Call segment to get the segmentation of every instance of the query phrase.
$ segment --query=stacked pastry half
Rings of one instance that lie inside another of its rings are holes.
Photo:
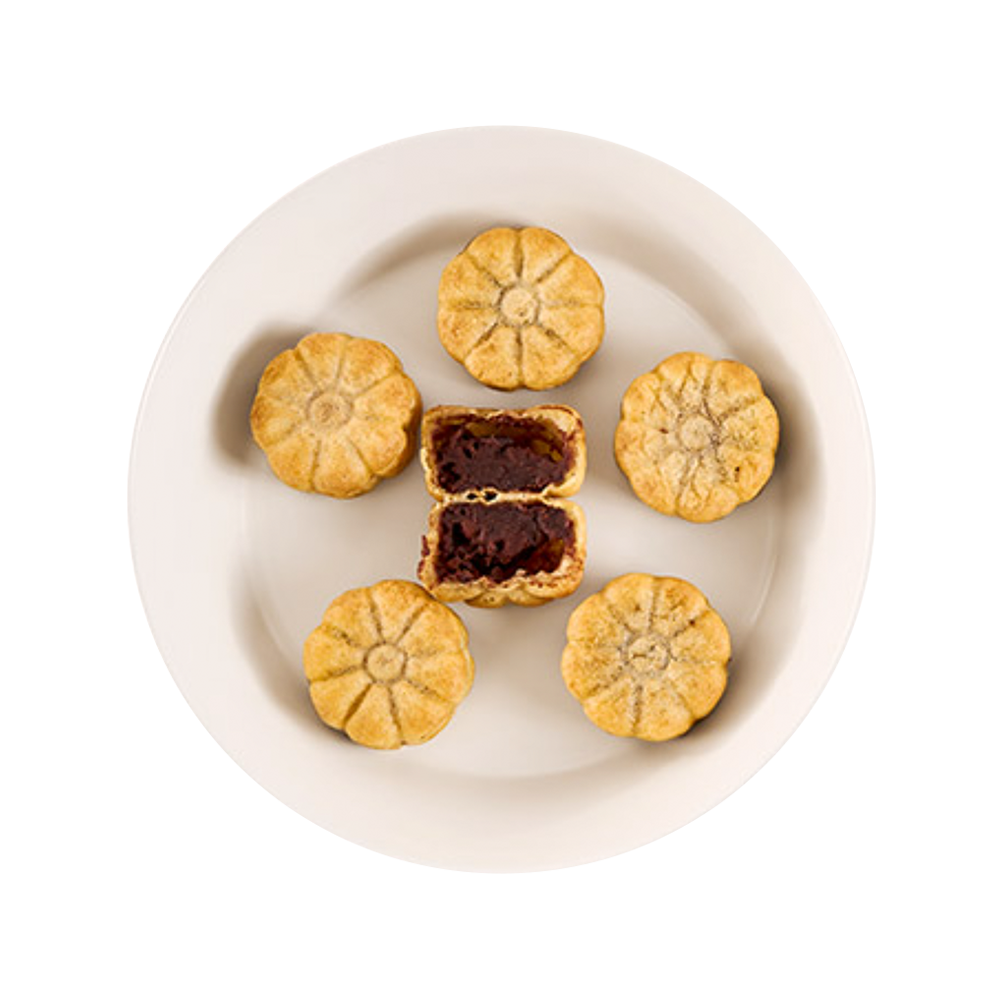
[[[437,502],[431,512],[418,572],[421,582],[438,600],[463,601],[478,607],[495,607],[508,603],[535,605],[573,593],[583,577],[587,531],[581,508],[566,498],[580,489],[586,470],[586,444],[582,420],[576,411],[564,405],[543,405],[520,410],[438,406],[426,412],[422,424],[421,458],[428,490]]]

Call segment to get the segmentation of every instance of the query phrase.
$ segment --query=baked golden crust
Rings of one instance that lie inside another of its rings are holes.
[[[655,370],[638,377],[624,394],[615,440],[615,459],[638,497],[656,510],[695,522],[708,522],[722,518],[758,494],[771,476],[779,437],[779,421],[774,406],[764,393],[758,377],[749,367],[733,360],[714,360],[700,353],[686,352],[667,357]]]
[[[457,494],[442,487],[439,476],[440,458],[436,444],[437,432],[448,425],[479,425],[487,429],[492,425],[502,428],[505,421],[513,420],[519,427],[537,427],[535,448],[546,446],[545,436],[555,439],[555,446],[566,455],[565,470],[558,480],[545,484],[536,495],[558,497],[572,495],[580,489],[586,473],[587,455],[584,425],[579,413],[571,407],[559,404],[545,404],[521,409],[482,408],[447,405],[433,407],[424,414],[421,424],[420,458],[428,492],[439,501]],[[495,488],[484,484],[477,490],[461,490],[463,496],[473,492],[486,492]]]
[[[477,235],[444,269],[439,286],[438,332],[444,348],[479,381],[496,389],[547,389],[566,383],[597,350],[604,335],[604,288],[594,269],[558,235],[538,227],[515,228],[498,227]]]
[[[404,745],[424,743],[439,733],[451,719],[455,709],[470,690],[475,666],[469,651],[467,630],[457,615],[412,582],[388,579],[373,586],[347,591],[329,605],[320,624],[306,640],[303,657],[310,696],[316,712],[328,726],[342,731],[355,742],[377,749],[395,749]]]
[[[400,472],[414,454],[421,407],[420,395],[395,354],[382,343],[341,333],[314,333],[303,338],[295,347],[279,354],[268,364],[260,380],[250,419],[253,436],[278,478],[296,489],[347,499],[368,492],[382,480]]]
[[[649,741],[665,741],[680,735],[713,710],[726,688],[731,647],[725,624],[696,587],[680,579],[629,573],[612,581],[599,592],[582,602],[570,616],[561,667],[564,681],[593,723],[613,735],[635,737]]]
[[[571,501],[563,499],[540,499],[534,494],[507,494],[502,501],[471,501],[484,509],[497,509],[505,503],[535,504],[564,511],[569,523],[573,541],[563,549],[557,566],[550,571],[530,572],[519,569],[510,577],[499,581],[486,576],[465,580],[443,579],[438,568],[438,554],[442,545],[441,518],[447,509],[455,506],[454,502],[437,503],[431,510],[423,545],[423,554],[418,567],[418,577],[431,595],[443,602],[465,602],[474,607],[495,608],[511,603],[523,606],[535,606],[573,594],[582,580],[586,555],[586,525],[582,509]]]

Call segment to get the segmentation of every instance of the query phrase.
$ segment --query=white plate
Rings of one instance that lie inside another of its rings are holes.
[[[835,666],[860,603],[872,540],[874,493],[870,442],[859,393],[839,340],[801,276],[758,229],[718,196],[664,164],[622,147],[576,134],[523,128],[477,128],[419,136],[366,152],[308,181],[265,212],[220,255],[183,306],[153,367],[136,425],[128,509],[137,578],[153,633],[175,681],[207,729],[245,770],[288,806],[340,836],[399,858],[461,870],[517,871],[563,867],[606,857],[660,838],[720,802],[770,758],[803,719]],[[388,577],[413,579],[429,501],[418,462],[362,498],[344,502],[297,492],[276,481],[248,434],[248,413],[257,380],[268,359],[309,331],[344,331],[385,341],[398,353],[429,406],[446,403],[522,406],[551,399],[578,407],[587,425],[590,470],[577,498],[589,519],[589,557],[578,594],[538,609],[458,610],[469,627],[478,672],[472,692],[443,734],[425,746],[384,753],[359,748],[321,724],[311,709],[301,665],[301,644],[335,594]],[[567,617],[580,600],[628,570],[682,576],[702,589],[730,626],[734,648],[729,689],[713,715],[679,740],[657,746],[606,735],[588,722],[560,679],[559,662]],[[441,349],[434,326],[440,270],[474,233],[504,223],[541,225],[559,232],[596,267],[607,288],[607,333],[601,350],[568,385],[552,392],[503,394],[478,385]],[[613,460],[612,439],[621,395],[633,377],[685,348],[740,359],[757,369],[783,420],[776,476],[758,498],[719,523],[698,526],[657,514],[637,501]]]

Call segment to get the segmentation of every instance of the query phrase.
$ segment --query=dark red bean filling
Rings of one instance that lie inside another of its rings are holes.
[[[565,478],[570,461],[564,433],[541,421],[498,416],[490,420],[475,419],[447,422],[434,429],[431,444],[436,460],[437,479],[442,489],[451,493],[488,489],[504,492],[536,492]]]
[[[556,571],[567,552],[572,553],[574,545],[574,524],[563,509],[542,503],[453,503],[441,510],[435,568],[438,580],[462,583],[484,578],[497,582],[508,580],[520,571],[530,575]]]

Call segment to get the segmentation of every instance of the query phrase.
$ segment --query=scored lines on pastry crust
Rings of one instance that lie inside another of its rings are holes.
[[[420,394],[391,350],[377,342],[338,333],[311,334],[272,360],[261,378],[251,413],[251,425],[255,440],[264,451],[275,474],[287,484],[301,490],[345,498],[362,494],[402,469],[415,451],[417,425],[421,407]]]
[[[471,686],[474,666],[468,651],[468,634],[458,617],[419,586],[408,581],[392,580],[344,593],[330,604],[321,622],[305,642],[304,663],[313,705],[325,723],[346,733],[353,740],[373,748],[394,749],[408,743],[424,743],[444,727]],[[408,642],[414,629],[429,613],[434,615],[415,644]]]
[[[639,498],[656,510],[692,521],[712,521],[723,517],[758,494],[771,475],[779,433],[778,416],[753,370],[732,360],[716,361],[700,353],[684,352],[665,359],[654,370],[636,378],[622,399],[621,418],[615,436],[615,457]]]
[[[697,588],[681,580],[630,573],[610,582],[605,588],[582,603],[570,618],[562,664],[563,679],[592,721],[613,734],[657,741],[678,736],[714,708],[724,689],[730,649],[727,628]]]
[[[596,350],[604,334],[603,288],[595,272],[562,238],[546,230],[530,227],[515,229],[501,227],[478,235],[445,269],[439,288],[438,332],[448,352],[482,382],[496,388],[549,388],[567,381]],[[569,268],[575,269],[568,275],[562,275]]]

